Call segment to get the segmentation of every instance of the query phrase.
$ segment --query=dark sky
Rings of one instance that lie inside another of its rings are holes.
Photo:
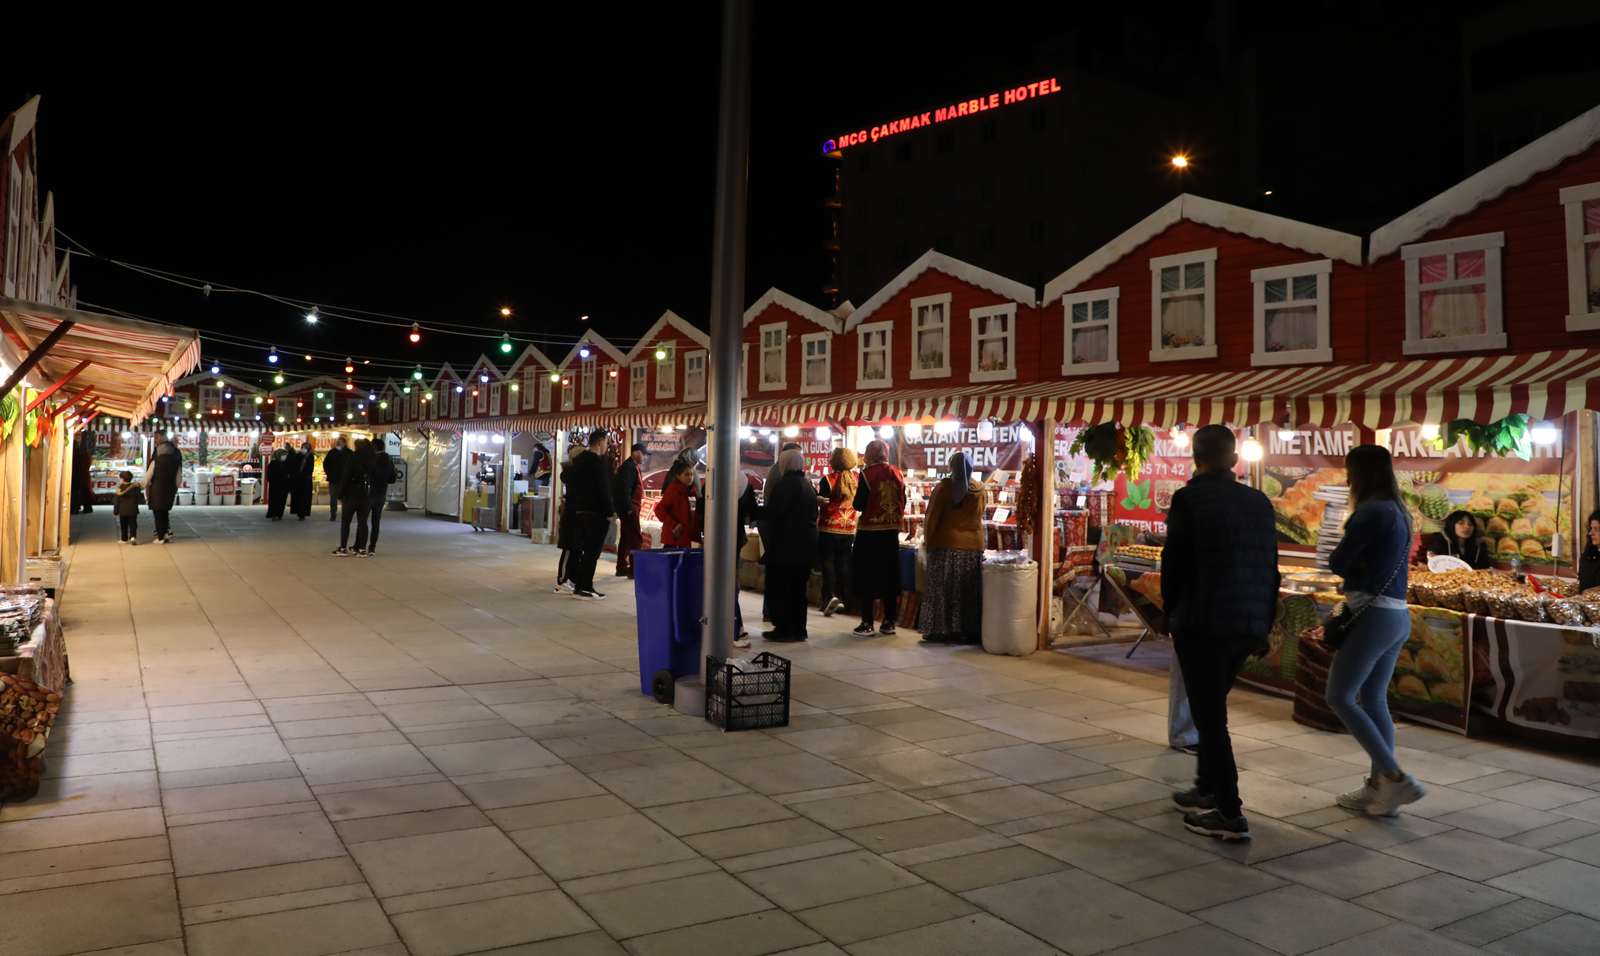
[[[702,3],[652,6],[585,5],[562,12],[563,21],[494,22],[468,12],[460,24],[233,24],[199,36],[130,20],[124,36],[78,39],[71,60],[39,56],[37,73],[13,60],[0,77],[0,111],[40,93],[41,184],[57,194],[59,228],[98,256],[346,309],[485,327],[479,338],[431,334],[414,347],[403,329],[331,319],[309,327],[299,309],[240,294],[200,293],[85,257],[73,262],[82,301],[275,345],[287,356],[311,349],[328,360],[285,359],[291,370],[337,374],[345,354],[402,365],[468,364],[507,332],[560,358],[583,328],[579,315],[625,350],[668,307],[703,327],[707,320],[721,7]],[[832,171],[817,146],[830,133],[998,88],[1060,59],[1166,90],[1196,104],[1194,127],[1176,135],[1215,143],[1216,168],[1230,168],[1237,50],[1252,44],[1316,64],[1304,84],[1304,111],[1368,94],[1458,56],[1449,45],[1421,56],[1411,30],[1454,35],[1436,4],[1301,4],[1153,3],[1133,15],[1113,5],[756,4],[747,303],[773,285],[820,304],[828,266],[821,247]],[[1392,217],[1459,176],[1459,123],[1435,104],[1440,123],[1407,150],[1426,172],[1373,213]],[[1261,165],[1291,180],[1299,157],[1319,153],[1314,117],[1261,147]],[[205,352],[243,376],[262,365],[266,349],[207,341]],[[1270,78],[1274,116],[1300,108],[1298,87]],[[1207,194],[1229,201],[1240,178],[1230,171]],[[1363,131],[1346,125],[1337,136],[1359,154]],[[1415,104],[1388,103],[1390,116],[1415,115]],[[1451,8],[1463,14],[1495,5],[1471,2]],[[1433,78],[1447,96],[1458,77]]]

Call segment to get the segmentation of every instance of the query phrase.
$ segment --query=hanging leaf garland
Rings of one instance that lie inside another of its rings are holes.
[[[1071,445],[1068,453],[1073,456],[1084,455],[1093,463],[1092,479],[1096,483],[1112,481],[1119,470],[1131,479],[1136,478],[1154,451],[1154,435],[1151,429],[1141,426],[1125,426],[1119,423],[1109,422],[1083,429]]]
[[[1530,423],[1530,416],[1523,414],[1513,414],[1494,422],[1482,425],[1469,419],[1457,419],[1446,423],[1440,447],[1447,449],[1464,440],[1468,448],[1475,452],[1488,452],[1500,457],[1512,454],[1525,461],[1530,459],[1532,454]]]
[[[6,440],[15,424],[19,414],[21,406],[14,394],[8,394],[0,399],[0,442]]]

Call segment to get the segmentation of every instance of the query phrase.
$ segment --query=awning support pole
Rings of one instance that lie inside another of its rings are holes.
[[[27,405],[25,412],[32,412],[41,405],[53,394],[93,363],[88,360],[84,360],[42,392],[36,395],[35,399]]]
[[[729,656],[735,629],[734,612],[738,594],[735,522],[737,518],[736,480],[739,467],[738,431],[741,411],[739,380],[743,322],[750,92],[749,88],[752,5],[750,0],[725,0],[724,11],[712,270],[710,412],[708,419],[708,491],[701,671],[707,654],[723,660]]]
[[[72,408],[90,396],[94,391],[92,384],[74,396],[68,401],[55,409],[48,414],[53,418]]]
[[[6,397],[13,389],[76,324],[71,321],[61,321],[38,346],[34,347],[18,367],[6,380],[0,391],[0,399]]]

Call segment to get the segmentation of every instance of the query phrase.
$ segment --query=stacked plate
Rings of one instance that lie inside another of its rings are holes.
[[[1329,557],[1342,539],[1342,528],[1348,513],[1348,486],[1324,485],[1313,492],[1313,497],[1326,503],[1323,519],[1319,533],[1316,555],[1316,566],[1320,569],[1327,570]]]

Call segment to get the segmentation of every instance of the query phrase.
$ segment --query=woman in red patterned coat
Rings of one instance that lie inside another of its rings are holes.
[[[832,450],[829,462],[831,474],[823,479],[818,495],[819,515],[818,564],[822,574],[821,611],[829,618],[844,605],[838,596],[851,578],[850,557],[854,542],[858,516],[854,503],[859,480],[854,470],[857,464],[857,456],[850,449],[839,447]]]
[[[862,605],[862,622],[853,632],[860,635],[872,634],[874,627],[874,600],[883,602],[883,616],[880,631],[884,635],[894,634],[901,591],[899,545],[905,499],[904,479],[898,469],[888,463],[888,445],[880,440],[873,440],[864,451],[865,460],[854,502],[859,515],[853,553],[853,593]]]

